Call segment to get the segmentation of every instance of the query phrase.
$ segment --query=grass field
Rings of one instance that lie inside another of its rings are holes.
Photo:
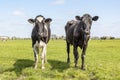
[[[33,67],[34,60],[33,51],[31,45],[31,40],[7,40],[9,41],[5,42],[0,41],[0,80],[120,80],[120,40],[102,40],[104,41],[96,40],[91,40],[89,43],[88,49],[87,50],[85,64],[86,62],[86,68],[88,68],[84,71],[83,72],[80,68],[81,62],[81,58],[79,58],[79,64],[78,62],[79,67],[78,68],[74,68],[74,61],[72,47],[71,48],[71,53],[70,55],[71,59],[71,63],[69,64],[66,63],[67,54],[66,53],[66,44],[64,40],[51,40],[48,45],[47,56],[48,61],[45,66],[46,66],[46,69],[45,70],[41,70],[40,67],[41,67],[41,63],[40,56],[39,57],[38,69],[35,70]],[[79,48],[79,55],[81,55],[81,51]]]

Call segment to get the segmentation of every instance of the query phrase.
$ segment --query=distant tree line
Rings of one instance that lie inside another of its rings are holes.
[[[4,36],[0,36],[0,40],[2,41],[13,40],[30,40],[32,38],[22,38],[13,36],[13,37]],[[109,40],[116,39],[120,39],[120,38],[116,38],[112,36],[104,36],[100,37],[96,36],[91,37],[92,40]],[[58,39],[65,40],[66,38],[66,37],[62,35],[63,36],[57,36],[56,34],[52,34],[51,36],[51,40],[60,40]]]
[[[15,37],[15,36],[10,39],[12,40],[30,40],[32,38],[25,38]]]
[[[52,40],[56,40],[61,39],[65,40],[65,36],[61,35],[63,36],[58,36],[54,34],[52,34],[51,37]]]
[[[110,39],[108,40],[116,39],[120,39],[120,38],[116,38],[111,36],[104,36],[100,37],[96,36],[91,37],[92,40],[106,40]],[[54,34],[52,36],[51,34],[51,39],[54,40],[62,39],[65,40],[67,38],[64,36],[58,36]]]
[[[113,39],[117,39],[115,37],[109,36],[108,36],[96,37],[98,36],[90,38],[92,39],[99,40],[97,39],[102,40],[104,40],[111,39],[109,40]]]

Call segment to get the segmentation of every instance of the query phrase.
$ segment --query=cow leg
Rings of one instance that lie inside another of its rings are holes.
[[[81,69],[84,70],[85,70],[85,64],[84,63],[85,57],[87,46],[87,44],[83,46],[83,48],[81,56],[82,62]]]
[[[37,66],[38,60],[38,55],[39,51],[38,47],[34,46],[33,50],[34,52],[35,63],[34,67],[36,70]]]
[[[74,44],[74,51],[73,49],[74,57],[75,61],[74,59],[75,64],[75,67],[77,67],[78,59],[79,57],[77,49],[78,46],[75,46]]]
[[[70,63],[70,59],[69,55],[70,51],[70,45],[67,41],[67,55],[68,53],[67,63]]]
[[[47,50],[47,46],[45,46],[44,55],[44,63],[48,62],[47,61],[47,55],[46,57]]]
[[[44,65],[46,58],[46,44],[45,44],[42,49],[41,60],[42,60],[42,64],[41,68],[44,69],[45,69]]]

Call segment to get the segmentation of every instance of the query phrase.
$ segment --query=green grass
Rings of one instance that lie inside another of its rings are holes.
[[[66,44],[64,40],[54,40],[49,42],[47,52],[47,56],[48,62],[45,64],[46,68],[45,70],[41,70],[41,64],[40,55],[39,53],[39,58],[38,69],[35,70],[33,67],[34,60],[33,51],[31,45],[31,40],[7,40],[9,41],[5,42],[0,41],[0,80],[120,80],[120,40],[102,40],[104,41],[96,40],[91,40],[89,43],[88,49],[87,49],[85,62],[86,66],[86,70],[84,71],[83,72],[80,68],[81,64],[81,58],[79,58],[79,62],[78,63],[79,67],[78,68],[74,68],[74,60],[72,46],[71,47],[71,52],[70,56],[71,60],[71,63],[69,64],[66,63],[67,56],[66,49]],[[81,51],[79,48],[79,56],[81,55]]]

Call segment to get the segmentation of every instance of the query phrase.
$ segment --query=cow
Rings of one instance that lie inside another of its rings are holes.
[[[35,61],[34,68],[36,69],[37,68],[38,58],[39,48],[42,48],[41,58],[42,62],[42,64],[41,68],[44,69],[45,69],[44,64],[47,60],[46,55],[46,50],[48,41],[49,43],[51,33],[50,24],[50,22],[53,20],[51,18],[47,18],[47,19],[43,16],[42,15],[38,15],[38,17],[37,15],[35,19],[28,19],[28,22],[32,24],[33,24],[34,27],[33,27],[31,35],[32,42],[32,46],[34,54]]]
[[[79,55],[78,52],[77,48],[78,49],[79,46],[82,50],[82,52],[81,56],[82,62],[81,69],[84,70],[85,70],[84,60],[86,52],[87,46],[88,46],[88,42],[90,38],[90,34],[91,26],[93,21],[97,21],[99,17],[97,16],[92,17],[90,14],[85,14],[81,17],[79,16],[75,16],[75,19],[77,20],[74,20],[68,21],[66,25],[65,26],[66,39],[67,51],[67,57],[68,55],[67,59],[67,63],[70,63],[70,59],[69,55],[70,51],[70,45],[73,45],[73,49],[74,59],[75,67],[77,67]]]

